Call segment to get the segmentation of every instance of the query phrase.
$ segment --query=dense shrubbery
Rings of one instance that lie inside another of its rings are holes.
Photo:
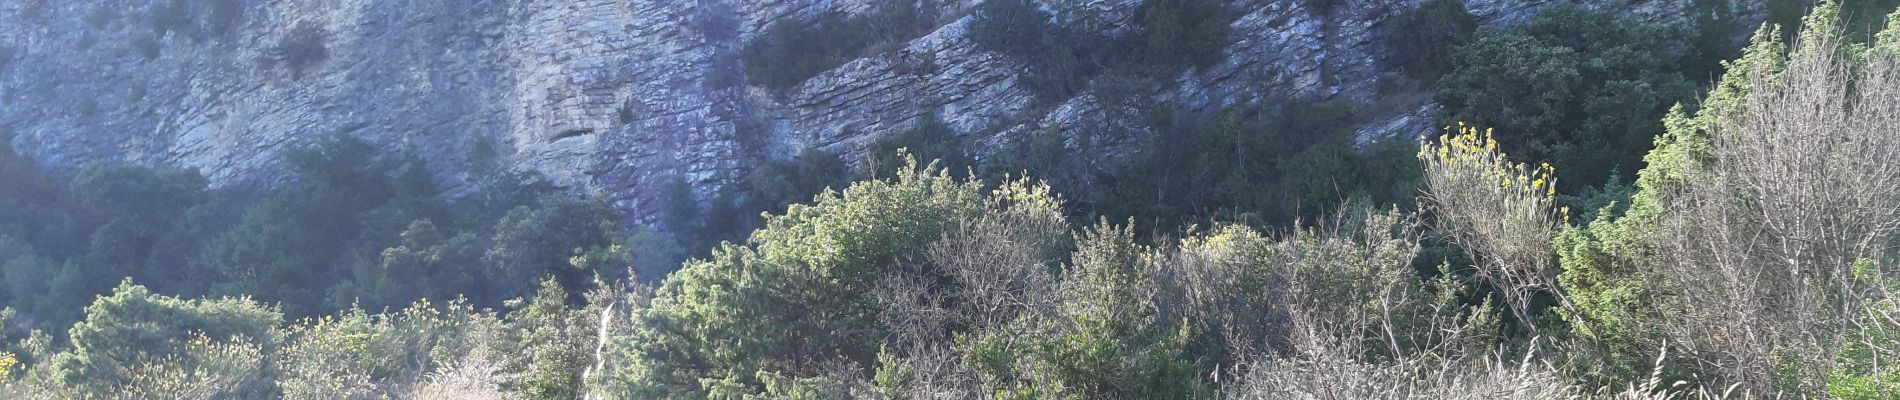
[[[864,174],[871,179],[894,176],[903,169],[901,151],[936,162],[946,170],[963,173],[976,164],[967,152],[969,148],[960,136],[939,121],[934,114],[926,114],[911,128],[884,135],[867,148],[870,164]]]
[[[1103,51],[1097,48],[1110,46],[1107,39],[1066,28],[1031,0],[998,0],[984,3],[978,10],[975,18],[970,25],[972,40],[989,50],[1025,62],[1027,69],[1019,79],[1023,85],[1035,93],[1044,101],[1057,101],[1083,89],[1102,67],[1096,60]]]
[[[1869,42],[1889,21],[1883,18],[1900,6],[1900,0],[1845,0],[1832,2],[1838,10],[1843,20],[1842,28],[1847,35],[1847,40],[1859,42]],[[1785,27],[1799,26],[1803,18],[1820,3],[1809,0],[1766,0],[1764,6],[1767,16],[1767,23]],[[1787,29],[1783,31],[1784,39],[1792,39],[1795,30]]]
[[[294,180],[279,192],[248,202],[241,193],[207,190],[205,179],[193,172],[106,165],[83,169],[63,184],[10,151],[0,158],[0,178],[8,189],[0,199],[0,276],[10,286],[0,293],[0,303],[21,310],[27,327],[59,327],[78,320],[80,308],[94,295],[104,293],[125,276],[162,293],[187,295],[247,295],[276,304],[293,317],[358,307],[380,310],[426,299],[440,303],[464,296],[486,307],[534,292],[534,281],[549,275],[568,288],[590,288],[597,277],[609,282],[625,279],[629,266],[640,265],[656,276],[684,257],[667,236],[623,230],[618,212],[600,200],[536,195],[544,189],[507,183],[520,178],[508,176],[483,177],[494,190],[453,203],[436,198],[438,191],[421,161],[379,155],[369,145],[343,136],[289,151]]]
[[[1599,205],[1572,219],[1551,166],[1508,158],[1509,143],[1485,130],[1461,128],[1419,147],[1393,142],[1354,145],[1333,140],[1344,126],[1290,116],[1350,114],[1345,105],[1284,102],[1267,114],[1162,115],[1155,143],[1096,161],[1090,137],[1049,128],[1013,139],[977,169],[987,175],[1051,169],[1051,184],[1075,186],[1083,208],[1028,179],[989,181],[915,161],[903,147],[962,156],[954,135],[925,124],[878,147],[903,164],[836,191],[841,163],[818,152],[759,170],[748,206],[770,212],[744,243],[725,242],[649,287],[614,274],[630,265],[659,265],[654,237],[621,231],[604,204],[525,189],[486,193],[487,203],[438,199],[419,162],[376,155],[364,144],[341,138],[292,152],[292,183],[246,207],[192,172],[98,165],[61,180],[0,145],[0,302],[20,308],[0,310],[0,397],[13,398],[868,398],[1564,398],[1891,397],[1900,391],[1899,338],[1900,130],[1900,38],[1892,29],[1865,46],[1843,39],[1838,8],[1825,6],[1788,45],[1773,29],[1760,31],[1696,111],[1672,108],[1633,185],[1586,191],[1573,203]],[[1311,214],[1285,203],[1405,202],[1414,189],[1423,188],[1418,210],[1381,206]],[[1473,46],[1540,46],[1529,54],[1589,54],[1535,35],[1546,21],[1527,24],[1526,36]],[[1266,232],[1255,218],[1320,221]],[[1100,217],[1113,207],[1132,208],[1135,222]],[[1459,258],[1430,255],[1439,241],[1455,245]],[[1131,188],[1140,199],[1101,196]],[[212,210],[243,208],[242,219]]]
[[[1286,226],[1299,219],[1309,219],[1333,212],[1343,204],[1375,205],[1409,204],[1416,184],[1417,165],[1407,161],[1416,145],[1405,139],[1391,139],[1358,145],[1351,141],[1348,123],[1353,119],[1352,104],[1343,101],[1315,102],[1288,99],[1277,102],[1267,113],[1250,114],[1243,109],[1228,109],[1212,115],[1162,112],[1155,118],[1157,131],[1147,142],[1110,159],[1093,162],[1079,157],[1069,159],[1070,165],[1029,171],[1031,176],[1070,174],[1081,171],[1095,175],[1081,178],[1091,190],[1075,191],[1082,216],[1132,217],[1166,231],[1182,226],[1218,219],[1263,226]]]
[[[1893,240],[1895,165],[1891,154],[1900,143],[1889,114],[1900,88],[1900,43],[1890,30],[1870,47],[1856,50],[1839,34],[1835,7],[1819,8],[1789,47],[1773,31],[1763,30],[1695,114],[1673,109],[1641,175],[1626,214],[1604,214],[1582,226],[1566,230],[1555,243],[1564,269],[1559,281],[1577,305],[1578,334],[1604,343],[1610,357],[1605,370],[1590,371],[1613,379],[1660,348],[1691,354],[1696,362],[1678,366],[1678,373],[1741,386],[1750,391],[1842,396],[1862,389],[1888,397],[1897,390],[1894,370],[1871,362],[1893,355],[1894,251],[1888,244]]]
[[[685,256],[670,236],[622,229],[619,213],[598,199],[573,199],[505,175],[483,177],[473,186],[490,188],[453,203],[441,199],[421,161],[380,154],[363,142],[340,136],[288,151],[293,177],[282,190],[252,201],[247,194],[207,189],[205,179],[193,172],[108,164],[84,169],[67,179],[48,174],[4,145],[0,150],[0,244],[1,315],[0,340],[31,329],[25,340],[0,343],[7,383],[0,383],[1,398],[360,398],[535,393],[574,393],[596,322],[566,306],[598,301],[608,294],[581,294],[626,279],[630,269],[657,275],[670,271]],[[504,318],[474,309],[505,306],[514,311]],[[223,294],[219,300],[182,300],[188,298]],[[304,315],[336,314],[302,321]]]
[[[743,53],[746,75],[750,82],[779,90],[790,88],[818,74],[864,56],[867,49],[915,37],[933,21],[921,11],[931,8],[914,0],[883,2],[875,9],[861,15],[846,15],[840,12],[825,12],[810,20],[788,19],[773,24],[746,45]]]
[[[1134,19],[1141,29],[1134,38],[1141,62],[1149,67],[1171,72],[1190,67],[1203,66],[1220,61],[1231,30],[1226,12],[1221,3],[1203,0],[1144,0],[1135,12]]]
[[[1456,48],[1470,40],[1477,28],[1477,20],[1465,10],[1461,0],[1431,0],[1416,8],[1397,15],[1386,22],[1387,52],[1383,65],[1386,69],[1398,70],[1411,79],[1427,83],[1434,82],[1442,75],[1452,69]]]
[[[790,205],[808,202],[815,196],[827,189],[840,189],[846,186],[848,169],[840,156],[815,149],[807,149],[791,160],[769,162],[754,173],[747,183],[748,206],[743,208],[754,216],[760,213],[783,214]]]
[[[1661,132],[1661,117],[1669,106],[1692,99],[1697,85],[1681,74],[1685,33],[1672,28],[1635,23],[1607,12],[1564,6],[1547,10],[1520,25],[1479,35],[1480,39],[1459,48],[1453,70],[1441,81],[1436,99],[1445,106],[1445,122],[1460,121],[1497,128],[1501,149],[1529,160],[1555,164],[1563,175],[1566,194],[1603,184],[1614,170],[1629,173],[1642,168],[1641,155],[1649,148],[1651,139]]]
[[[1136,10],[1135,20],[1138,30],[1123,37],[1109,37],[1101,32],[1082,30],[1076,26],[1093,27],[1093,23],[1071,23],[1045,11],[1036,2],[1028,0],[988,1],[980,6],[970,27],[972,39],[983,48],[1026,62],[1027,70],[1019,81],[1045,102],[1057,102],[1088,88],[1097,77],[1106,74],[1139,80],[1170,80],[1183,69],[1207,65],[1220,60],[1230,29],[1226,14],[1219,3],[1206,0],[1146,0]]]
[[[1136,243],[1132,226],[1102,223],[1071,236],[1060,199],[1036,184],[1004,183],[985,196],[979,183],[952,180],[942,170],[911,165],[889,180],[866,182],[772,218],[748,246],[727,246],[669,278],[647,305],[607,329],[617,333],[606,378],[593,390],[610,397],[681,397],[763,395],[869,396],[873,393],[902,397],[1196,397],[1231,389],[1207,377],[1234,373],[1258,357],[1324,342],[1359,355],[1451,349],[1458,359],[1480,361],[1485,341],[1481,309],[1467,310],[1449,303],[1461,289],[1449,281],[1427,282],[1416,277],[1409,266],[1414,251],[1397,216],[1385,213],[1363,224],[1365,232],[1311,233],[1276,241],[1237,225],[1181,241],[1178,247],[1151,247]],[[1376,319],[1360,326],[1341,318],[1398,298],[1426,298],[1449,306],[1398,311],[1406,320]],[[1431,332],[1399,338],[1374,332]],[[1398,325],[1449,329],[1405,330]],[[1305,289],[1285,290],[1289,279]],[[1279,390],[1263,381],[1262,391]],[[1262,270],[1249,265],[1286,267]]]

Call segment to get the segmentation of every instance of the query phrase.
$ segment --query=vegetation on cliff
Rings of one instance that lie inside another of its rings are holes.
[[[472,178],[465,193],[444,197],[421,160],[339,135],[287,153],[292,173],[276,191],[213,188],[196,172],[111,164],[55,173],[0,145],[0,398],[1358,398],[1893,398],[1900,384],[1900,138],[1900,27],[1859,39],[1841,7],[1823,4],[1790,33],[1762,28],[1708,89],[1686,82],[1658,32],[1605,14],[1562,8],[1456,47],[1445,64],[1405,63],[1435,73],[1449,119],[1471,118],[1436,137],[1357,144],[1340,140],[1351,105],[1282,100],[1265,112],[1157,113],[1153,139],[1104,157],[1053,128],[1012,139],[981,160],[932,119],[872,146],[879,158],[856,176],[834,156],[812,151],[749,177],[750,194],[707,209],[678,203],[662,219],[670,234],[631,227],[611,205],[501,172]],[[1639,161],[1593,163],[1564,156],[1578,150],[1642,153]],[[1673,92],[1705,91],[1693,107]]]

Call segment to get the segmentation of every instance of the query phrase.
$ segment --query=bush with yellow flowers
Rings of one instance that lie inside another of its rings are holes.
[[[0,353],[0,381],[9,381],[11,378],[12,372],[14,368],[18,363],[16,357],[10,353]]]
[[[1421,144],[1419,156],[1427,189],[1421,203],[1435,223],[1437,232],[1463,247],[1477,264],[1480,276],[1498,286],[1504,293],[1508,304],[1521,320],[1530,321],[1529,302],[1536,294],[1555,290],[1551,240],[1567,220],[1568,209],[1556,205],[1554,170],[1549,164],[1532,166],[1512,161],[1500,150],[1492,132],[1460,123],[1455,130],[1447,126],[1447,134]]]

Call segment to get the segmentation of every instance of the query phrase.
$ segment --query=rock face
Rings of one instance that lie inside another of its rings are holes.
[[[576,191],[606,191],[638,222],[654,222],[656,187],[672,179],[686,179],[702,199],[745,176],[766,157],[787,157],[808,146],[838,152],[855,162],[865,146],[883,133],[911,126],[929,112],[985,150],[1005,136],[1052,124],[1072,130],[1135,123],[1086,94],[1052,106],[1034,107],[1034,95],[1017,82],[1024,64],[981,49],[968,38],[969,12],[981,0],[931,1],[942,21],[928,34],[878,50],[780,92],[745,85],[741,48],[773,22],[806,20],[822,12],[868,13],[877,0],[133,0],[105,1],[14,0],[0,3],[0,134],[11,132],[15,149],[62,170],[99,161],[198,168],[217,186],[274,184],[284,178],[282,149],[341,132],[390,150],[415,153],[454,192],[476,171],[491,166],[535,174]],[[1383,50],[1382,21],[1422,0],[1229,0],[1233,32],[1221,63],[1181,74],[1159,96],[1191,108],[1257,103],[1272,93],[1368,100],[1377,94]],[[1102,30],[1125,30],[1140,0],[1064,0],[1045,4],[1050,9],[1087,11]],[[1509,23],[1557,0],[1466,0],[1467,8],[1488,24]],[[1577,0],[1590,6],[1616,5],[1643,20],[1681,20],[1691,0]],[[320,28],[325,57],[300,67],[283,45],[299,24]],[[1378,129],[1411,129],[1415,106]]]

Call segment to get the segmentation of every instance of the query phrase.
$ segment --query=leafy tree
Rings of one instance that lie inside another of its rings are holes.
[[[663,255],[652,260],[668,259],[674,247],[683,246],[701,255],[723,241],[741,242],[753,230],[759,228],[763,221],[761,215],[768,213],[783,213],[790,204],[807,201],[827,189],[843,188],[847,182],[849,170],[840,156],[809,147],[791,160],[772,160],[752,172],[742,183],[746,189],[741,199],[736,189],[728,188],[718,193],[704,211],[693,195],[691,185],[680,179],[664,183],[660,195],[662,225],[673,233],[671,237],[656,231],[639,232],[636,237],[645,249],[636,253]],[[650,264],[639,268],[644,278],[656,278],[675,269],[682,256],[665,266]]]
[[[370,144],[359,139],[344,135],[334,135],[309,145],[296,147],[286,150],[285,157],[295,177],[287,191],[294,195],[302,208],[310,208],[309,213],[328,216],[354,215],[359,212],[385,203],[396,195],[389,178],[390,164],[379,157],[375,148]],[[340,242],[346,240],[362,222],[354,218],[324,218],[330,221],[316,231],[328,233]]]
[[[414,221],[402,234],[400,244],[383,250],[376,262],[364,262],[356,264],[347,287],[354,288],[337,294],[337,300],[353,302],[356,306],[380,309],[404,306],[419,299],[442,302],[479,290],[476,284],[481,276],[480,252],[473,234],[444,232],[428,219]],[[348,306],[339,305],[340,310]]]
[[[12,142],[13,136],[11,132],[0,130],[0,230],[20,241],[44,251],[65,255],[79,253],[88,240],[89,232],[65,207],[74,202],[68,192],[69,186],[42,171],[33,159],[15,152]]]
[[[959,183],[937,168],[917,168],[913,161],[911,169],[888,180],[862,181],[841,192],[829,191],[810,205],[793,205],[785,214],[768,217],[765,228],[754,233],[748,247],[726,244],[714,250],[710,258],[691,261],[664,281],[650,307],[636,317],[640,330],[627,339],[632,365],[619,380],[623,390],[637,396],[728,396],[765,390],[761,372],[811,376],[823,365],[839,360],[867,363],[875,359],[877,338],[875,300],[867,293],[882,277],[898,269],[924,267],[922,249],[960,219],[975,216],[984,205],[976,183]]]
[[[146,230],[160,229],[165,222],[182,214],[189,208],[206,201],[206,179],[194,171],[168,171],[121,165],[99,165],[85,169],[72,179],[72,194],[83,206],[109,219],[124,219]]]
[[[450,224],[454,222],[451,207],[438,197],[441,191],[430,173],[424,160],[414,153],[409,153],[395,169],[394,175],[385,179],[390,187],[390,198],[383,208],[386,215],[374,217],[380,220],[406,221],[427,220]],[[389,230],[398,231],[404,227],[389,227]],[[371,229],[384,229],[382,226]]]
[[[649,228],[636,228],[620,240],[625,242],[619,245],[624,251],[626,259],[619,264],[631,267],[634,277],[644,282],[656,282],[680,267],[681,263],[689,257],[688,250],[682,247],[673,236]]]
[[[496,223],[492,245],[482,257],[491,265],[486,281],[493,285],[490,294],[496,298],[505,299],[533,294],[532,285],[543,276],[551,275],[566,288],[588,288],[596,273],[613,281],[623,277],[625,266],[595,270],[583,270],[571,263],[572,258],[593,249],[611,246],[617,230],[618,212],[601,199],[577,199],[555,195],[543,198],[539,205],[517,207]]]
[[[1581,63],[1575,49],[1541,42],[1529,35],[1494,35],[1460,48],[1460,66],[1446,79],[1438,101],[1447,105],[1454,118],[1497,127],[1508,132],[1548,132],[1556,130],[1568,110],[1567,106],[1584,80],[1576,67]],[[1548,154],[1553,140],[1547,138],[1541,141],[1519,140],[1506,146],[1506,150],[1515,153]],[[1484,115],[1467,115],[1456,110],[1470,110]]]
[[[87,293],[103,293],[115,280],[133,277],[167,288],[189,288],[194,281],[209,276],[191,269],[189,256],[199,245],[195,225],[199,209],[210,202],[206,179],[194,171],[157,170],[140,167],[117,165],[98,165],[83,170],[70,182],[71,192],[84,212],[81,217],[98,224],[92,234],[90,250],[78,261],[96,270],[91,279],[100,282],[96,290]]]
[[[361,248],[368,253],[382,250],[381,246],[358,246],[362,238],[378,236],[368,221],[397,195],[390,178],[391,165],[378,157],[372,145],[347,136],[339,135],[325,138],[313,144],[289,149],[285,155],[295,178],[285,190],[245,210],[242,219],[207,246],[204,261],[223,278],[213,285],[214,292],[230,295],[253,294],[263,301],[279,302],[291,315],[311,315],[331,305],[330,286],[349,274],[347,254]]]
[[[1444,123],[1461,122],[1493,127],[1506,134],[1497,138],[1503,151],[1536,162],[1550,162],[1565,172],[1563,192],[1572,193],[1602,184],[1616,170],[1632,171],[1642,167],[1641,154],[1663,127],[1658,123],[1669,105],[1691,98],[1696,86],[1679,73],[1683,33],[1676,28],[1639,24],[1607,12],[1565,6],[1544,10],[1522,25],[1481,35],[1480,39],[1459,48],[1452,72],[1441,81],[1436,99],[1446,106]]]
[[[1471,39],[1478,28],[1476,18],[1469,14],[1460,0],[1431,0],[1415,8],[1397,15],[1386,21],[1387,58],[1382,62],[1385,68],[1398,70],[1412,79],[1427,83],[1434,82],[1441,76],[1452,69],[1456,49]]]
[[[1843,21],[1842,25],[1847,40],[1865,43],[1873,41],[1875,35],[1888,25],[1888,21],[1884,18],[1900,6],[1900,1],[1890,0],[1844,0],[1832,1],[1798,0],[1767,0],[1764,5],[1768,23],[1782,28],[1783,40],[1792,40],[1798,27],[1803,25],[1804,17],[1808,15],[1819,5],[1826,3],[1836,8]]]
[[[10,237],[0,236],[0,253],[8,257],[0,262],[0,276],[6,279],[7,294],[4,298],[10,305],[31,315],[45,320],[55,326],[77,320],[87,295],[94,293],[82,285],[88,282],[81,276],[78,268],[38,254],[27,244]]]
[[[320,233],[312,232],[310,227],[296,223],[297,217],[289,206],[280,202],[269,202],[246,210],[242,220],[223,236],[215,240],[207,249],[207,261],[221,278],[213,286],[213,292],[229,295],[255,294],[260,301],[278,303],[293,315],[309,315],[319,311],[318,307],[326,304],[323,282],[327,282],[327,256],[336,251],[336,247],[321,247]]]
[[[581,394],[581,373],[591,361],[591,351],[597,340],[594,333],[598,325],[585,310],[573,310],[567,306],[570,295],[553,278],[541,281],[535,296],[525,302],[516,301],[512,306],[516,310],[509,315],[511,345],[521,350],[523,365],[519,367],[524,374],[520,383],[520,392],[530,399],[572,399]]]
[[[1122,98],[1155,89],[1155,82],[1169,80],[1186,68],[1205,66],[1221,60],[1231,28],[1223,6],[1217,2],[1204,0],[1145,0],[1136,10],[1133,21],[1139,29],[1124,37],[1112,37],[1096,30],[1097,21],[1083,20],[1075,13],[1052,15],[1036,2],[1028,0],[986,1],[978,9],[969,27],[974,42],[986,49],[1023,62],[1027,70],[1018,79],[1018,83],[1038,95],[1038,100],[1046,104],[1058,103],[1093,85],[1098,77],[1112,77],[1115,82],[1133,87],[1114,88],[1112,97]]]

